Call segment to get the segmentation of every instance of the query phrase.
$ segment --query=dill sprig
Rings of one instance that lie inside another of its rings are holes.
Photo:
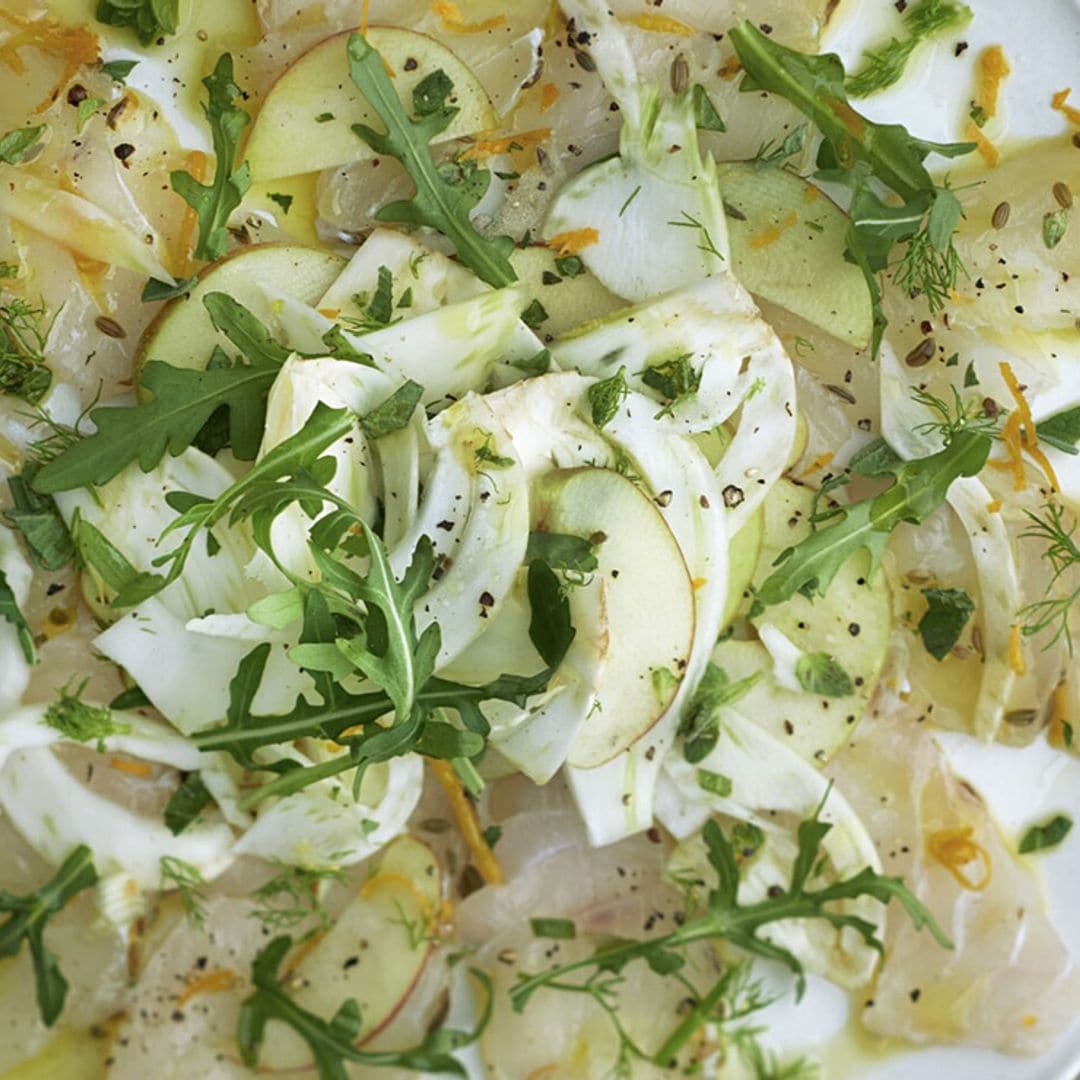
[[[46,363],[44,352],[53,321],[48,319],[47,309],[41,301],[36,306],[19,297],[14,297],[0,304],[0,393],[20,398],[33,406],[45,397],[52,385],[52,373]]]
[[[315,918],[322,930],[329,930],[332,920],[323,903],[326,891],[331,883],[344,881],[343,871],[332,869],[309,869],[281,864],[281,872],[251,893],[257,907],[250,914],[266,927],[279,930],[291,928],[309,918]]]
[[[1071,522],[1066,522],[1066,511],[1062,505],[1052,500],[1046,504],[1044,517],[1025,510],[1031,525],[1020,537],[1041,540],[1047,545],[1042,555],[1052,568],[1052,576],[1044,598],[1022,608],[1019,614],[1023,617],[1022,631],[1025,636],[1033,636],[1052,629],[1053,633],[1045,647],[1050,648],[1064,637],[1070,656],[1074,652],[1069,618],[1074,604],[1080,597],[1080,584],[1051,596],[1062,578],[1080,563],[1080,549],[1075,538],[1078,523],[1074,515]]]
[[[171,856],[162,856],[159,863],[161,891],[176,891],[186,916],[191,925],[199,929],[204,927],[206,920],[206,906],[207,898],[203,890],[206,883],[197,867],[181,859]]]

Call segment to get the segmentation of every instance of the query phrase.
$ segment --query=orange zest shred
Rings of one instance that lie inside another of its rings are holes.
[[[970,891],[982,891],[989,885],[992,874],[991,860],[984,848],[973,838],[974,830],[971,825],[938,830],[927,837],[926,846],[929,854],[946,868],[962,887]],[[964,869],[974,863],[978,864],[977,877],[970,877]]]
[[[1080,125],[1080,110],[1068,104],[1068,99],[1071,93],[1071,88],[1066,88],[1052,95],[1051,106],[1054,110],[1061,112],[1072,124]]]
[[[986,509],[990,513],[999,513],[1002,508],[1002,499],[994,499],[987,503]]]
[[[428,763],[446,794],[459,829],[479,873],[487,884],[504,884],[505,878],[493,851],[483,836],[475,810],[449,761],[430,759]]]
[[[621,20],[648,32],[663,33],[689,37],[693,36],[698,32],[692,27],[674,18],[654,13],[642,13],[635,16],[625,18]]]
[[[1009,456],[1005,462],[996,461],[991,463],[995,468],[1013,471],[1015,490],[1020,491],[1026,487],[1023,459],[1024,451],[1033,459],[1043,472],[1052,490],[1059,491],[1060,487],[1054,468],[1038,444],[1036,425],[1021,386],[1009,362],[999,363],[999,370],[1016,405],[1003,426],[1000,438]]]
[[[798,222],[798,214],[793,210],[777,225],[769,228],[751,237],[748,242],[749,247],[754,250],[760,250],[777,242],[785,232],[794,227]]]
[[[336,320],[340,314],[340,309],[334,308],[318,308],[318,313],[331,320]]]
[[[494,29],[506,23],[507,19],[506,15],[497,15],[476,23],[467,23],[459,6],[451,0],[437,0],[432,4],[431,11],[440,18],[445,31],[465,34],[474,33],[479,33]]]
[[[742,66],[737,54],[734,54],[723,63],[718,72],[721,78],[725,81],[730,81],[734,79],[738,73],[742,70]]]
[[[1069,704],[1069,689],[1067,683],[1063,681],[1055,689],[1051,698],[1051,712],[1048,733],[1048,741],[1051,746],[1060,749],[1068,749],[1072,748],[1074,725],[1068,720]]]
[[[1036,1015],[1028,1014],[1022,1018],[1023,1025],[1028,1028],[1032,1028],[1036,1026],[1038,1022]]]
[[[812,460],[804,470],[798,474],[799,478],[803,478],[808,476],[829,465],[834,457],[834,452],[825,452]]]
[[[709,579],[704,577],[695,577],[692,582],[692,587],[695,592],[706,586]]]
[[[988,119],[996,115],[1002,82],[1012,71],[1001,45],[994,45],[983,50],[979,57],[976,72],[976,88],[973,100]],[[989,167],[994,167],[1000,159],[1000,152],[974,121],[969,119],[965,133],[967,138],[975,143],[980,154]]]
[[[996,166],[1000,159],[1000,151],[974,122],[969,120],[966,127],[965,134],[967,140],[976,144],[976,149],[988,167],[992,168]]]
[[[1026,675],[1027,667],[1022,646],[1022,630],[1020,624],[1015,624],[1011,626],[1007,658],[1009,666],[1013,673],[1018,676]]]
[[[361,16],[359,24],[359,31],[363,36],[367,34],[371,0],[362,0],[361,12]]]
[[[559,233],[553,236],[547,240],[547,246],[556,252],[559,257],[564,257],[577,254],[584,249],[599,242],[600,238],[599,230],[588,227],[580,229]]]
[[[540,106],[541,112],[545,112],[551,108],[556,102],[560,96],[561,91],[557,85],[551,82],[545,82],[541,88],[541,102]]]
[[[526,149],[530,146],[538,145],[548,139],[551,134],[551,128],[540,128],[495,139],[486,140],[482,139],[476,141],[460,156],[464,160],[473,159],[501,154],[516,150]]]
[[[150,779],[153,775],[153,767],[145,762],[128,760],[121,758],[110,758],[109,766],[118,771],[139,779]]]
[[[61,77],[51,91],[34,109],[37,114],[45,111],[55,100],[63,88],[82,66],[96,63],[100,55],[100,42],[96,34],[86,26],[66,27],[49,18],[29,19],[5,9],[0,9],[0,16],[19,29],[0,48],[0,60],[18,75],[25,71],[25,66],[18,54],[18,49],[24,46],[33,46],[62,61],[64,66]]]
[[[177,236],[176,251],[174,257],[176,265],[176,273],[179,278],[187,277],[193,269],[194,255],[198,217],[194,208],[188,207],[185,211]],[[201,183],[205,180],[208,162],[207,155],[202,151],[194,150],[187,155],[185,163],[186,170],[192,175],[195,180]]]
[[[230,969],[217,968],[188,981],[176,1000],[177,1007],[181,1007],[197,995],[227,992],[242,985],[243,980],[238,973]]]

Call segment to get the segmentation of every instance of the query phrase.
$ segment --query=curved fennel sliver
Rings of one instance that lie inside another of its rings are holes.
[[[159,817],[142,816],[78,783],[50,748],[68,739],[43,722],[45,706],[30,706],[0,722],[0,806],[29,844],[51,864],[57,865],[81,842],[91,848],[99,875],[127,874],[143,889],[156,889],[160,883],[160,857],[169,856],[189,862],[208,880],[222,872],[232,860],[233,833],[224,823],[196,823],[175,837]],[[190,744],[161,724],[134,713],[113,713],[113,722],[130,726],[131,733],[104,736],[105,752],[128,753],[144,761],[163,764],[181,770],[197,770],[201,754]]]
[[[746,903],[763,897],[772,884],[785,884],[797,846],[788,826],[775,823],[774,815],[780,813],[804,821],[824,802],[820,819],[834,825],[823,843],[838,877],[852,876],[867,867],[880,872],[881,864],[872,839],[848,802],[816,769],[752,722],[726,710],[719,728],[719,741],[707,758],[693,766],[678,751],[667,756],[656,794],[656,817],[681,841],[695,835],[713,814],[721,813],[755,824],[766,833],[765,845],[746,873],[739,897]],[[842,985],[857,986],[867,982],[879,955],[851,930],[839,930],[812,922],[793,920],[770,927],[770,938],[792,951],[806,966]],[[885,918],[884,907],[867,897],[849,902],[846,911],[869,921],[881,933]],[[731,794],[725,797],[703,790],[696,777],[699,767],[723,775],[731,781]]]

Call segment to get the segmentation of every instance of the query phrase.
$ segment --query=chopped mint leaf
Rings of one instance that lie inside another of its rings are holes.
[[[1047,821],[1030,827],[1023,836],[1018,849],[1021,854],[1028,854],[1054,847],[1061,843],[1069,833],[1073,825],[1072,819],[1064,815],[1058,814]]]
[[[804,653],[796,663],[795,674],[800,684],[805,691],[826,696],[846,696],[854,693],[854,685],[849,675],[834,657],[824,652]]]
[[[921,591],[929,606],[919,622],[917,630],[927,651],[938,661],[944,660],[958,640],[971,615],[975,609],[975,604],[965,590],[953,588],[926,588]]]

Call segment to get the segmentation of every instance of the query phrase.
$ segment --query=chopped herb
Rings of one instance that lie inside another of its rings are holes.
[[[1075,567],[1080,566],[1080,549],[1075,538],[1077,519],[1066,522],[1064,506],[1052,500],[1045,507],[1044,517],[1025,510],[1031,525],[1020,538],[1042,540],[1046,545],[1042,556],[1047,562],[1052,572],[1045,598],[1026,606],[1018,613],[1024,618],[1023,633],[1028,637],[1049,629],[1055,630],[1046,647],[1050,647],[1064,637],[1071,656],[1072,646],[1070,615],[1074,605],[1080,598],[1080,586],[1072,587],[1068,576]],[[1061,592],[1053,593],[1062,580],[1066,586]]]
[[[188,294],[197,280],[195,276],[184,279],[180,279],[173,284],[152,278],[147,281],[141,294],[141,301],[145,303],[163,301]]]
[[[761,677],[760,671],[732,683],[724,670],[710,662],[689,703],[680,728],[684,738],[683,754],[689,763],[696,764],[706,758],[718,743],[721,709],[732,704],[751,690]]]
[[[291,194],[276,193],[268,193],[268,198],[275,203],[281,208],[283,214],[287,215],[295,198]]]
[[[124,85],[126,79],[140,62],[136,60],[116,60],[100,63],[100,71],[117,83]]]
[[[21,473],[9,477],[8,485],[13,505],[2,513],[6,523],[21,534],[34,564],[45,571],[58,571],[72,561],[75,551],[69,531],[52,498],[38,493],[34,490],[33,483],[40,466],[35,463],[27,463]]]
[[[724,132],[728,129],[704,87],[700,84],[695,84],[691,92],[693,101],[696,126],[700,129],[719,132]]]
[[[334,114],[329,112],[324,112],[319,114],[314,118],[316,123],[323,124],[333,121],[335,118]]]
[[[211,801],[211,796],[197,771],[187,775],[168,801],[164,810],[164,823],[173,835],[178,835],[198,820],[200,816]]]
[[[387,128],[385,134],[363,124],[353,125],[353,131],[377,153],[400,160],[416,186],[415,196],[383,206],[376,216],[378,220],[431,227],[449,238],[462,262],[494,288],[512,284],[517,278],[508,258],[514,243],[509,237],[485,238],[473,228],[469,215],[486,189],[491,176],[481,169],[471,172],[473,183],[463,184],[435,164],[428,146],[431,140],[446,129],[458,110],[446,103],[446,94],[436,103],[432,100],[444,87],[431,84],[425,91],[424,107],[432,111],[415,119],[407,115],[389,77],[383,59],[360,33],[350,35],[347,52],[351,78]]]
[[[14,129],[0,137],[0,162],[12,165],[18,165],[25,161],[37,146],[46,130],[47,126],[43,124],[35,126]]]
[[[964,388],[970,388],[980,385],[973,361],[970,361],[965,371],[963,383]]]
[[[549,318],[548,313],[542,304],[538,299],[533,299],[528,306],[521,314],[522,321],[531,329],[536,330]]]
[[[423,396],[423,387],[410,379],[397,389],[381,404],[360,418],[360,425],[366,436],[372,440],[384,437],[407,426]]]
[[[174,34],[178,31],[180,0],[99,0],[95,14],[97,21],[109,26],[130,28],[135,32],[141,44],[145,46],[150,45],[162,36]],[[126,63],[125,60],[113,63]]]
[[[688,353],[656,365],[646,368],[639,374],[643,383],[660,394],[665,402],[664,408],[656,414],[656,418],[672,414],[673,407],[680,402],[694,396],[699,391],[701,380],[701,371],[694,368],[690,362],[692,354]]]
[[[219,59],[213,72],[202,81],[207,91],[207,103],[202,107],[211,129],[215,160],[215,173],[212,184],[204,185],[186,171],[173,171],[170,175],[171,186],[197,214],[199,234],[194,254],[197,259],[217,260],[226,254],[228,242],[228,220],[233,211],[237,209],[250,185],[250,173],[246,163],[236,166],[241,134],[249,121],[248,113],[234,103],[243,94],[233,79],[233,62],[230,54],[225,53]]]
[[[561,284],[563,280],[559,275],[548,270],[544,270],[541,278],[542,284],[550,286]]]
[[[1065,235],[1069,224],[1069,209],[1061,208],[1056,211],[1045,213],[1043,220],[1042,233],[1043,241],[1047,249],[1052,250],[1056,248]]]
[[[721,798],[729,797],[734,789],[730,778],[722,774],[703,768],[698,768],[696,772],[697,783],[704,791]]]
[[[850,676],[834,657],[824,652],[803,653],[796,663],[795,674],[799,683],[806,692],[827,696],[846,696],[854,693],[854,685]]]
[[[344,317],[341,321],[350,331],[359,334],[364,334],[384,329],[397,321],[393,316],[393,276],[391,270],[383,264],[378,270],[376,289],[370,297],[366,294],[356,294],[353,298],[355,305],[364,309],[361,316]]]
[[[49,882],[23,898],[0,889],[0,911],[10,916],[0,927],[0,957],[16,956],[25,940],[30,950],[35,976],[37,1002],[44,1025],[51,1027],[62,1013],[69,985],[61,972],[57,958],[45,945],[43,934],[48,919],[59,911],[78,893],[95,885],[97,880],[90,849],[82,844],[69,854]]]
[[[555,940],[574,940],[577,934],[575,923],[571,920],[562,918],[548,918],[538,917],[530,919],[530,925],[534,936]]]
[[[1073,408],[1054,415],[1036,425],[1036,430],[1038,439],[1070,455],[1078,454],[1077,444],[1080,440],[1080,405]]]
[[[313,869],[282,865],[278,874],[262,885],[251,894],[256,907],[250,914],[265,926],[276,930],[289,929],[314,917],[321,929],[328,930],[332,925],[332,920],[323,903],[325,893],[330,884],[345,882],[343,871],[331,869]]]
[[[903,19],[905,37],[893,38],[878,50],[868,51],[861,67],[846,79],[846,87],[851,96],[861,98],[880,92],[900,81],[909,59],[919,45],[934,35],[966,25],[972,17],[972,12],[966,5],[953,3],[948,0],[921,0],[904,11]]]
[[[203,890],[206,882],[197,867],[181,859],[171,856],[162,856],[159,861],[160,869],[160,892],[177,891],[186,917],[191,925],[200,929],[206,924],[206,896]]]
[[[597,429],[602,429],[614,418],[629,392],[625,377],[625,366],[620,366],[615,375],[590,385],[587,392],[587,396],[591,410],[592,422]]]
[[[555,265],[558,273],[564,277],[573,278],[585,273],[585,266],[583,261],[578,255],[569,255],[555,260]]]
[[[31,405],[36,405],[46,396],[52,384],[52,373],[46,362],[45,349],[52,326],[43,303],[33,306],[21,298],[13,297],[0,304],[0,393],[19,398]]]
[[[396,305],[398,309],[410,309],[413,305],[413,291],[411,285],[403,291]]]
[[[109,709],[113,711],[127,711],[149,706],[151,703],[142,689],[136,685],[117,694],[109,704]]]
[[[502,836],[502,828],[498,825],[490,825],[485,828],[482,833],[485,844],[493,850]]]
[[[806,139],[806,125],[800,125],[789,132],[781,143],[777,144],[772,139],[760,145],[757,152],[752,160],[753,167],[758,170],[782,166],[793,157],[802,152]]]
[[[445,71],[439,69],[425,76],[414,88],[412,96],[414,111],[417,117],[427,117],[440,113],[446,106],[447,101],[453,93],[453,83]]]
[[[42,722],[58,731],[64,736],[78,742],[96,741],[98,752],[104,751],[104,740],[109,736],[129,734],[132,729],[130,725],[114,722],[110,708],[90,705],[80,699],[88,680],[84,680],[73,694],[65,686],[60,692],[60,698],[46,709]]]
[[[545,347],[533,356],[523,360],[512,361],[512,366],[530,375],[544,375],[551,367],[551,351]]]
[[[642,190],[642,186],[639,184],[631,193],[627,198],[620,209],[618,216],[621,218]]]
[[[106,104],[105,99],[94,97],[88,97],[79,102],[76,112],[76,129],[77,133],[81,133],[86,124],[92,116],[98,112],[102,106]]]
[[[474,450],[474,456],[477,463],[499,469],[512,468],[517,462],[515,458],[498,454],[494,447],[494,434],[477,427],[476,434],[484,440]]]
[[[36,663],[36,653],[32,632],[19,606],[14,593],[3,570],[0,570],[0,617],[13,627],[21,650],[27,663],[32,664]]]
[[[977,103],[972,101],[969,113],[969,117],[977,128],[983,128],[990,118],[984,107]]]
[[[583,575],[595,572],[598,567],[598,561],[594,552],[594,542],[578,536],[547,532],[532,532],[529,536],[525,559],[527,563],[538,558],[554,569],[579,575]]]
[[[953,588],[926,588],[921,591],[929,606],[918,624],[917,630],[927,651],[938,661],[942,661],[955,645],[975,608],[975,604],[964,590]]]
[[[684,210],[679,220],[670,220],[666,224],[672,227],[696,229],[700,233],[701,241],[698,245],[698,250],[721,261],[725,261],[723,255],[716,246],[707,227],[700,221]]]
[[[1047,821],[1030,827],[1023,836],[1018,849],[1020,854],[1028,854],[1054,847],[1061,843],[1071,830],[1073,823],[1069,817],[1059,814]]]

